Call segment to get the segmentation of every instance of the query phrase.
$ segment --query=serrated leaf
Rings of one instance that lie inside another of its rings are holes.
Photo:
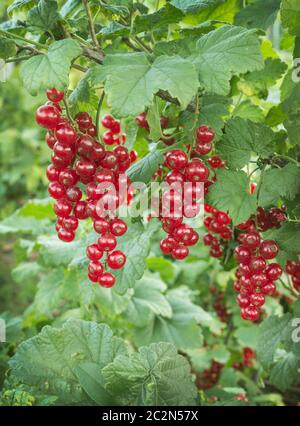
[[[100,33],[104,38],[118,37],[124,37],[129,35],[130,33],[130,27],[128,27],[117,22],[111,22],[107,27],[103,27],[100,32]]]
[[[260,107],[260,106],[253,104],[250,100],[246,100],[237,105],[234,110],[232,116],[235,117],[239,117],[245,120],[249,120],[253,122],[259,123],[264,121],[264,116],[263,111]]]
[[[293,164],[290,163],[283,167],[284,168],[279,168],[268,170],[265,172],[259,194],[259,205],[264,206],[272,205],[276,203],[280,197],[285,198],[289,200],[293,200],[300,191],[300,168]],[[276,185],[273,183],[276,182]]]
[[[289,352],[282,351],[282,356],[277,360],[275,365],[272,368],[270,372],[270,382],[279,389],[283,392],[289,388],[297,379],[299,376],[298,369],[300,366],[299,358],[298,360],[293,353]]]
[[[263,61],[260,49],[259,40],[252,30],[246,30],[245,28],[227,25],[223,26],[200,38],[197,44],[197,55],[192,56],[193,63],[198,67],[200,82],[202,82],[207,91],[222,95],[227,95],[230,89],[230,80],[233,75],[261,69],[263,68]]]
[[[154,94],[161,90],[169,91],[170,95],[178,99],[183,109],[187,106],[196,92],[199,84],[196,70],[191,62],[178,56],[159,56],[151,65],[145,53],[132,53],[130,54],[123,54],[107,55],[101,72],[106,74],[105,90],[108,97],[108,102],[112,107],[112,113],[119,117],[131,116],[136,115],[142,111],[152,103]]]
[[[193,14],[198,12],[209,7],[218,5],[223,1],[221,0],[171,0],[171,4],[186,14]]]
[[[161,41],[157,43],[154,47],[154,52],[155,56],[166,55],[172,56],[173,55],[178,55],[184,58],[187,58],[192,55],[197,53],[196,45],[198,38],[194,37],[186,37],[186,38],[168,41]]]
[[[155,12],[151,14],[137,15],[133,23],[133,32],[137,34],[141,32],[152,31],[159,28],[166,26],[170,24],[178,23],[183,17],[183,13],[171,4],[167,3],[166,5]]]
[[[192,303],[186,293],[185,288],[181,291],[177,290],[168,294],[167,299],[172,309],[172,314],[171,318],[156,316],[144,327],[136,327],[135,333],[136,339],[139,345],[148,344],[151,342],[158,342],[163,341],[172,343],[179,349],[183,350],[196,348],[201,346],[202,338],[201,330],[198,324],[206,325],[212,321],[212,317],[199,306]]]
[[[238,117],[228,121],[225,127],[225,133],[221,141],[219,141],[216,148],[219,155],[225,160],[227,165],[231,168],[241,168],[247,164],[251,157],[251,153],[254,152],[258,155],[266,156],[272,152],[273,147],[274,133],[268,126],[259,123],[255,123]]]
[[[239,12],[238,13],[235,18],[235,24],[244,26],[248,28],[260,28],[266,30],[275,22],[280,6],[281,0],[258,0],[255,2],[250,4]]]
[[[29,11],[28,16],[28,23],[30,26],[38,28],[40,30],[46,31],[51,30],[60,18],[58,11],[58,6],[56,0],[39,0],[38,5]]]
[[[258,342],[257,353],[259,361],[260,361],[265,369],[268,370],[273,363],[276,350],[279,346],[281,342],[285,341],[288,333],[291,333],[290,323],[291,319],[291,314],[287,314],[281,317],[273,316],[268,318],[261,324],[260,329],[260,334]]]
[[[20,71],[20,75],[24,85],[31,95],[36,95],[41,90],[45,90],[50,87],[55,87],[59,90],[64,90],[68,86],[69,80],[69,72],[72,60],[81,54],[81,49],[79,45],[76,41],[69,39],[64,39],[66,40],[57,41],[50,45],[49,49],[47,54],[40,54],[31,58],[22,64]]]
[[[155,405],[170,406],[191,405],[195,404],[197,392],[190,373],[190,367],[186,359],[177,353],[175,347],[167,343],[159,343],[157,344],[152,344],[148,347],[141,347],[138,353],[132,354],[130,357],[122,356],[117,357],[112,363],[103,369],[103,375],[105,379],[107,389],[118,398],[119,404],[126,405],[146,405],[151,406]]]
[[[172,314],[172,310],[170,305],[164,294],[166,286],[159,278],[145,276],[140,280],[136,284],[133,295],[130,300],[127,308],[126,315],[129,321],[140,326],[145,326],[149,321],[153,315],[160,315],[164,317],[170,318]]]
[[[158,229],[158,225],[156,221],[152,221],[145,230],[143,225],[139,223],[132,223],[124,236],[118,238],[118,249],[126,252],[126,262],[123,268],[115,271],[112,271],[116,277],[116,283],[113,290],[123,295],[129,288],[134,288],[136,281],[142,278],[145,268],[145,262],[150,250],[150,239],[153,233]]]
[[[7,13],[10,14],[15,11],[26,11],[30,9],[37,1],[38,0],[15,0],[7,9]]]
[[[283,0],[281,4],[281,19],[283,27],[287,28],[290,34],[295,35],[300,35],[300,4],[298,0]]]
[[[207,94],[202,97],[201,104],[201,112],[199,115],[199,126],[204,124],[209,126],[213,128],[217,135],[220,136],[223,134],[222,129],[224,125],[224,121],[226,117],[229,113],[229,107],[230,101],[226,97],[215,95],[209,95]]]
[[[208,203],[212,204],[216,208],[223,211],[228,211],[233,223],[234,224],[238,224],[248,219],[256,210],[256,200],[254,196],[250,194],[249,189],[250,182],[247,174],[242,171],[219,170],[217,173],[217,180],[215,184],[211,186],[208,195]]]
[[[288,116],[284,122],[284,126],[287,131],[289,140],[292,145],[300,145],[300,107],[299,107],[289,111]]]
[[[78,364],[74,371],[78,379],[80,385],[93,401],[95,401],[99,406],[115,405],[115,402],[113,398],[104,388],[105,384],[99,365],[95,363],[87,361],[83,361]]]
[[[270,231],[267,233],[269,239],[274,239],[282,250],[293,253],[293,252],[298,253],[300,252],[300,226],[298,223],[294,223],[290,222],[291,223],[284,223],[281,228]]]
[[[72,319],[66,322],[60,329],[47,326],[36,336],[26,341],[19,346],[17,351],[10,361],[10,365],[13,375],[19,379],[24,384],[36,386],[50,394],[55,394],[65,403],[77,403],[86,401],[86,397],[81,387],[75,374],[75,370],[81,361],[89,361],[97,364],[100,369],[111,362],[116,356],[127,352],[126,346],[122,340],[113,336],[109,327],[103,324],[98,324],[85,321]]]
[[[149,127],[149,136],[152,140],[156,141],[160,139],[163,136],[161,128],[160,119],[160,115],[159,106],[156,98],[154,98],[154,102],[153,103],[148,110],[147,115],[147,120]]]
[[[148,183],[157,169],[159,165],[163,163],[164,157],[161,152],[157,150],[153,150],[139,161],[135,163],[128,169],[127,174],[132,182],[141,182]]]
[[[10,57],[11,57],[15,56],[16,52],[17,52],[15,43],[13,40],[4,38],[2,39],[0,39],[0,58],[4,59],[4,60]]]

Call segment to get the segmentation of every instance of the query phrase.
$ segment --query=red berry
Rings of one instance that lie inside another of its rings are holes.
[[[66,242],[72,242],[74,240],[75,236],[75,235],[74,231],[70,230],[71,231],[64,229],[62,226],[58,231],[58,238],[63,241]]]
[[[74,213],[75,217],[81,220],[87,219],[88,216],[87,211],[87,205],[86,201],[79,201],[75,204],[74,209]]]
[[[102,263],[95,261],[90,261],[88,265],[88,273],[92,275],[92,276],[96,276],[100,277],[104,270],[104,265],[103,267]]]
[[[192,239],[193,235],[193,229],[185,225],[180,225],[174,230],[173,235],[176,241],[181,242],[183,243],[188,242]]]
[[[117,146],[113,151],[115,154],[119,163],[121,163],[129,159],[129,154],[127,148],[123,146]]]
[[[81,131],[84,131],[90,128],[92,124],[92,119],[88,113],[84,112],[81,112],[76,115],[75,119]]]
[[[114,219],[112,219],[109,226],[110,227],[110,231],[113,235],[117,236],[121,236],[125,234],[127,230],[127,224],[122,219],[116,218]]]
[[[62,198],[57,200],[56,201],[54,205],[54,211],[57,216],[63,217],[65,218],[69,216],[72,210],[72,204],[67,200]]]
[[[255,321],[259,318],[260,314],[259,310],[255,307],[253,306],[249,306],[245,308],[245,314],[248,320],[249,319],[251,321]]]
[[[184,245],[185,244],[187,246],[192,246],[196,245],[199,240],[199,234],[195,231],[193,229],[192,236],[189,241],[185,241]]]
[[[257,256],[255,256],[251,258],[249,265],[250,270],[254,273],[265,271],[264,270],[266,266],[266,263],[263,257]]]
[[[61,144],[74,146],[76,142],[77,137],[75,129],[70,125],[68,124],[59,124],[57,127],[55,134],[57,139]]]
[[[196,137],[198,142],[204,144],[212,142],[212,141],[214,138],[215,134],[213,130],[207,126],[205,125],[201,125],[203,126],[198,127],[196,133]]]
[[[271,281],[276,281],[282,274],[282,269],[280,265],[276,263],[272,263],[268,265],[267,266],[265,271],[267,278]]]
[[[82,191],[77,187],[68,187],[66,190],[66,198],[70,201],[76,203],[81,200],[82,196]]]
[[[175,245],[177,245],[177,243],[175,239],[171,237],[168,237],[160,241],[160,247],[161,251],[165,254],[171,254],[172,251]]]
[[[210,246],[214,238],[211,234],[205,234],[203,237],[203,239],[204,245],[209,246]]]
[[[108,128],[106,129],[110,129],[112,124],[113,124],[114,120],[114,118],[110,115],[105,115],[101,121],[103,127]]]
[[[254,232],[250,232],[244,235],[243,242],[244,245],[251,249],[251,250],[256,248],[259,247],[260,243],[260,236],[258,232],[252,231]]]
[[[267,276],[263,273],[262,272],[258,272],[256,273],[255,273],[251,276],[250,281],[253,287],[261,287],[267,284],[268,280]]]
[[[162,129],[166,129],[167,128],[169,124],[169,120],[168,117],[162,116],[160,119],[160,124]]]
[[[266,295],[273,295],[275,293],[276,289],[276,288],[275,284],[271,281],[269,282],[260,288],[261,292]]]
[[[251,258],[251,252],[248,248],[241,246],[237,246],[234,252],[235,259],[240,263],[247,264],[251,263],[250,262]]]
[[[186,180],[193,182],[204,182],[208,179],[209,175],[209,170],[207,166],[203,163],[200,161],[192,160],[186,167],[185,172],[185,176]]]
[[[76,171],[79,176],[88,177],[93,176],[95,172],[96,169],[94,163],[88,160],[82,159],[80,159],[76,161],[75,168]]]
[[[49,186],[48,187],[48,191],[51,197],[55,199],[59,199],[65,197],[66,194],[65,189],[59,182],[50,182]]]
[[[119,250],[115,250],[109,254],[107,260],[108,266],[112,269],[119,269],[123,267],[126,261],[126,257],[124,253],[123,252]]]
[[[97,261],[101,259],[103,255],[103,251],[99,248],[97,244],[92,244],[87,247],[86,252],[88,258],[93,261]]]
[[[102,137],[103,143],[110,146],[115,144],[116,142],[114,138],[114,135],[112,131],[110,130],[109,130],[105,132]]]
[[[60,91],[54,88],[50,89],[49,88],[46,92],[47,97],[49,100],[50,101],[56,103],[61,102],[64,97],[64,92],[62,91]]]
[[[136,151],[135,150],[131,150],[129,154],[130,158],[130,162],[132,163],[136,161],[138,156]]]
[[[185,246],[182,245],[178,245],[174,247],[171,254],[172,254],[173,258],[178,260],[182,260],[187,257],[189,253],[189,249]]]
[[[118,163],[116,155],[112,152],[110,151],[106,151],[105,156],[101,161],[101,166],[105,168],[106,169],[115,170],[117,167],[117,163]]]
[[[216,218],[217,222],[221,225],[228,225],[231,221],[231,219],[227,213],[220,211],[219,210],[216,214]]]
[[[49,132],[47,132],[46,137],[46,142],[49,148],[52,149],[53,149],[54,146],[57,141],[57,140],[53,133]]]
[[[59,178],[60,170],[61,169],[57,167],[52,164],[51,164],[47,167],[46,174],[46,175],[49,181],[53,182],[57,182]]]
[[[67,169],[62,170],[59,175],[59,182],[66,187],[74,186],[77,182],[78,181],[78,177],[75,171],[76,170],[74,170],[70,168],[65,168]]]
[[[101,235],[99,239],[98,240],[98,247],[104,251],[108,251],[109,252],[115,249],[115,248],[117,244],[116,237],[113,235],[109,233],[108,233]]]
[[[39,107],[36,113],[36,123],[50,130],[56,129],[57,126],[59,122],[60,116],[59,112],[57,110],[54,106],[50,105],[44,105],[40,107]]]
[[[87,135],[82,135],[77,141],[77,151],[78,155],[79,155],[86,158],[87,159],[94,160],[92,157],[92,156],[94,149],[94,142],[93,138]]]
[[[212,157],[208,159],[208,161],[211,167],[214,169],[220,168],[224,166],[224,163],[220,157],[216,156],[212,156]]]
[[[259,249],[261,256],[265,259],[272,259],[276,257],[278,253],[279,249],[278,246],[275,241],[271,240],[264,240],[260,245]]]
[[[94,220],[93,227],[94,225],[94,230],[99,234],[103,234],[107,233],[110,227],[110,225],[108,221],[102,218],[101,218]]]
[[[204,144],[197,144],[195,148],[195,152],[200,155],[207,155],[210,151],[211,153],[212,148],[212,144],[209,142],[208,142]]]
[[[99,278],[98,282],[99,284],[100,285],[107,288],[111,288],[115,283],[115,276],[112,274],[108,272],[104,272]]]
[[[187,165],[188,161],[188,159],[186,153],[180,150],[175,150],[168,152],[166,155],[165,162],[166,164],[170,169],[179,170],[183,168]]]
[[[136,122],[138,126],[138,127],[143,128],[147,130],[149,129],[149,127],[146,117],[146,113],[143,113],[139,114],[136,118]]]
[[[240,294],[237,297],[237,301],[238,305],[242,308],[245,308],[250,305],[250,301],[248,297]]]
[[[65,229],[71,231],[75,231],[78,227],[78,219],[74,216],[71,216],[63,218],[62,225],[64,228]]]
[[[103,169],[96,172],[94,178],[95,182],[100,184],[105,182],[108,183],[114,183],[115,181],[115,175],[113,171],[111,170],[105,169]]]
[[[263,294],[259,293],[254,293],[250,295],[250,300],[253,305],[259,307],[263,306],[263,305],[265,302],[265,298]]]
[[[120,124],[120,122],[115,120],[111,123],[110,129],[114,135],[118,135],[119,134],[121,129]]]

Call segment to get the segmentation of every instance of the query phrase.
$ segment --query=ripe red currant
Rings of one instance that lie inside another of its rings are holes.
[[[115,250],[108,255],[107,260],[108,266],[112,269],[119,269],[123,267],[126,261],[126,257],[124,253],[123,252],[119,250]]]

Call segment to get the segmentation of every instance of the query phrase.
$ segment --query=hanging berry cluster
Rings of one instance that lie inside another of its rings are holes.
[[[117,209],[121,204],[130,202],[132,194],[128,192],[130,181],[124,174],[136,157],[135,151],[129,152],[123,145],[126,140],[126,134],[120,134],[121,130],[119,122],[109,115],[103,118],[102,124],[107,130],[103,136],[103,144],[96,139],[96,127],[88,113],[82,111],[76,115],[75,122],[63,114],[63,110],[60,104],[64,99],[64,93],[55,89],[51,89],[46,92],[49,102],[37,109],[36,116],[37,123],[48,130],[46,141],[52,151],[51,162],[46,171],[49,182],[48,190],[51,197],[55,199],[54,210],[57,217],[56,228],[59,239],[66,242],[70,242],[74,240],[79,221],[84,219],[91,218],[95,232],[99,235],[98,242],[87,247],[87,256],[90,261],[88,268],[89,279],[105,287],[112,287],[115,282],[115,277],[112,273],[105,271],[106,265],[115,270],[123,267],[126,261],[126,256],[122,251],[116,250],[117,242],[116,238],[126,233],[127,225],[123,220],[117,217]],[[112,183],[117,189],[120,184],[125,184],[127,190],[123,199],[108,187]],[[99,214],[96,203],[100,200],[105,207],[103,215]],[[99,184],[108,185],[107,190],[99,189]],[[104,145],[113,147],[113,149],[108,149]],[[116,206],[110,210],[108,206]]]
[[[224,251],[221,243],[227,241],[231,240],[233,236],[233,232],[231,226],[230,228],[231,219],[226,212],[220,211],[207,204],[204,205],[204,211],[208,214],[204,219],[204,225],[208,232],[208,233],[203,236],[203,241],[205,245],[210,247],[210,256],[217,258],[223,257]]]

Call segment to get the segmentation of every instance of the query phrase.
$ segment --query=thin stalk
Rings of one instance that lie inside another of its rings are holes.
[[[100,45],[97,38],[94,25],[93,18],[89,3],[88,4],[88,0],[83,0],[83,2],[86,12],[88,20],[89,25],[89,29],[91,37],[92,40],[95,47],[99,49],[100,47]]]
[[[4,61],[7,63],[13,63],[20,62],[24,60],[27,60],[33,57],[35,55],[22,55],[24,56],[20,56],[15,58],[9,58]]]
[[[71,123],[74,124],[74,121],[71,115],[69,108],[69,106],[65,98],[64,97],[63,101],[67,116]]]
[[[1,30],[0,33],[2,35],[7,35],[7,38],[20,40],[29,44],[35,45],[36,46],[40,48],[45,48],[45,45],[44,45],[40,43],[26,38],[13,33],[7,32],[9,31]]]
[[[98,107],[97,106],[96,123],[96,134],[98,140],[99,138],[99,131],[100,117],[101,109],[103,102],[105,94],[104,89],[99,100]]]

